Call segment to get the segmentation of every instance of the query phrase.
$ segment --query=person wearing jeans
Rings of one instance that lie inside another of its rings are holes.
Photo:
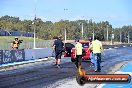
[[[94,63],[93,61],[95,67],[95,71],[101,71],[101,65],[100,67],[101,59],[101,53],[97,53],[95,54],[94,52],[93,57],[94,61],[93,59]]]
[[[90,52],[90,57],[92,66],[94,66],[94,61],[95,61],[93,57],[93,52]]]
[[[101,70],[101,65],[100,67],[101,59],[101,53],[103,49],[102,47],[102,43],[99,41],[99,37],[96,36],[94,41],[92,41],[92,44],[91,44],[89,49],[93,51],[93,59],[92,57],[93,61],[92,60],[93,64],[94,62],[95,72],[100,72]]]

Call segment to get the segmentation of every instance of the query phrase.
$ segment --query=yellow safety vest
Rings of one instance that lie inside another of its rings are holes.
[[[83,50],[82,44],[78,42],[75,46],[76,51],[76,55],[82,55],[82,48]]]
[[[93,53],[101,53],[102,49],[102,43],[98,40],[92,41],[92,44],[90,45],[90,49],[94,50],[93,51]]]

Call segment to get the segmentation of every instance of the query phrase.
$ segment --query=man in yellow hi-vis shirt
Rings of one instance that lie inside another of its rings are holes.
[[[81,67],[82,57],[82,50],[83,48],[81,42],[80,44],[78,39],[77,38],[75,47],[76,51],[76,57],[75,64],[78,69],[79,67],[80,65]],[[79,61],[79,66],[78,64]]]
[[[89,49],[92,49],[93,53],[93,57],[94,61],[95,72],[100,72],[101,70],[101,65],[100,67],[101,59],[101,53],[103,49],[102,47],[102,43],[99,41],[99,37],[95,37],[95,40],[91,42],[93,43],[91,44]]]

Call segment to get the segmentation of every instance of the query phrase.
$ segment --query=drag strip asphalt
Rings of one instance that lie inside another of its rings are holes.
[[[0,73],[0,88],[58,88],[56,87],[63,88],[67,86],[68,85],[64,85],[69,81],[74,80],[76,74],[76,70],[77,70],[74,64],[70,60],[70,58],[63,58],[62,60],[61,67],[60,69],[55,66],[53,66],[53,58],[49,58],[49,60],[37,62],[26,64],[16,66],[12,67],[9,67],[4,70],[5,68],[1,68]],[[111,71],[113,67],[116,68],[115,65],[124,61],[131,61],[132,59],[132,47],[124,47],[122,48],[114,48],[105,50],[103,54],[102,52],[102,62],[101,64],[102,68],[102,72],[100,73],[95,73],[94,70],[94,69],[91,64],[90,61],[86,61],[82,62],[83,67],[86,71],[88,73],[97,74],[102,74],[107,73]],[[94,88],[96,86],[92,86],[91,88],[93,87]],[[79,85],[76,86],[80,87]],[[73,88],[73,86],[70,87]],[[89,86],[91,86],[90,84]],[[72,86],[72,83],[71,84]],[[73,84],[74,86],[74,83]]]

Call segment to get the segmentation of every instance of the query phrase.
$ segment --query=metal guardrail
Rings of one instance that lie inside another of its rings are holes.
[[[104,50],[105,49],[112,48],[116,48],[127,47],[132,46],[132,44],[119,44],[117,45],[103,45]]]

